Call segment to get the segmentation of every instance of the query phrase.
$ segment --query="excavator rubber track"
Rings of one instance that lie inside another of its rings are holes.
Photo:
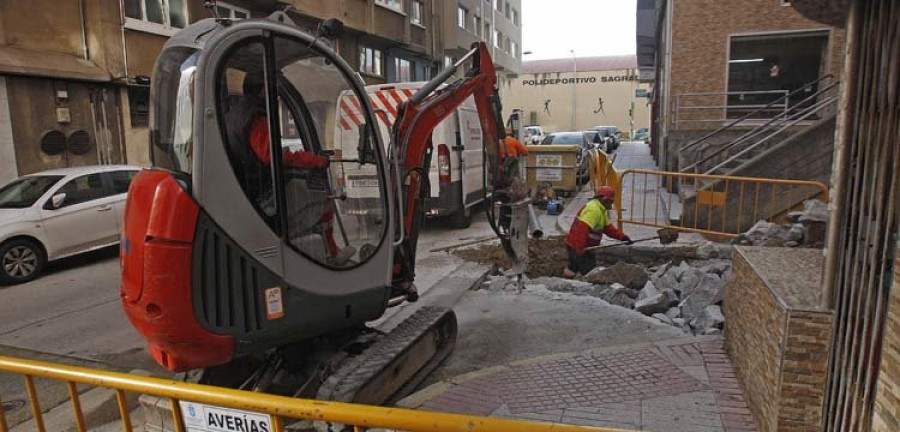
[[[452,309],[437,307],[424,307],[405,320],[393,330],[364,351],[346,362],[325,380],[319,389],[316,399],[379,405],[391,403],[409,394],[454,350],[457,334],[457,323],[456,316]]]

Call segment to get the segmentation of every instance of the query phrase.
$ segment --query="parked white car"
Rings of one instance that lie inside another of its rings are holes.
[[[541,126],[533,125],[529,126],[524,126],[524,138],[522,141],[527,145],[537,145],[541,143],[546,136],[546,134]]]
[[[141,168],[136,166],[116,165],[104,165],[50,170],[21,177],[0,188],[0,283],[20,283],[30,281],[39,275],[46,262],[113,245],[119,242],[128,188],[132,179]]]

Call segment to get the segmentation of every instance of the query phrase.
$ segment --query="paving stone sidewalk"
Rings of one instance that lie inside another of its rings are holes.
[[[648,344],[606,348],[577,353],[541,357],[467,374],[432,386],[401,401],[401,406],[426,410],[491,416],[623,429],[674,432],[743,432],[756,430],[753,420],[720,339],[712,337],[699,337]]]

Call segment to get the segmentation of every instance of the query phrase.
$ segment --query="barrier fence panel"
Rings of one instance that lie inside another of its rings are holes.
[[[171,402],[173,423],[177,432],[187,431],[180,407],[186,404],[201,404],[217,408],[248,411],[239,416],[244,422],[255,419],[266,424],[266,429],[256,429],[277,432],[285,431],[285,424],[293,420],[308,420],[352,426],[353,431],[362,431],[371,428],[418,432],[445,431],[475,432],[480,431],[615,432],[623,429],[601,428],[444,413],[313,400],[308,400],[173,381],[39,361],[0,356],[0,372],[22,375],[32,407],[34,430],[41,432],[46,431],[33,378],[63,381],[69,389],[77,431],[85,431],[87,426],[97,427],[101,425],[85,425],[75,384],[82,384],[115,390],[123,430],[127,432],[132,430],[126,398],[126,392],[169,398]],[[8,432],[6,417],[0,402],[0,432]],[[334,430],[344,430],[339,426]]]
[[[619,176],[613,165],[613,159],[606,153],[600,150],[592,150],[588,152],[590,165],[589,163],[590,182],[593,190],[596,191],[602,186],[610,186],[619,191]]]
[[[778,221],[786,217],[789,212],[802,208],[804,201],[812,198],[827,199],[828,188],[821,182],[657,171],[635,169],[623,171],[619,178],[620,186],[616,205],[619,227],[627,223],[646,226],[674,228],[682,231],[727,237],[733,237],[748,230],[759,220]]]

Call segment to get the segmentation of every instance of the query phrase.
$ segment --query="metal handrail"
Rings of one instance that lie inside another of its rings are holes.
[[[759,109],[731,122],[716,130],[702,137],[695,141],[684,146],[679,150],[679,154],[689,149],[710,138],[719,134],[725,130],[729,129],[738,124],[753,117],[755,115],[778,103],[783,98],[788,100],[797,93],[821,82],[826,79],[833,78],[833,74],[827,74],[809,83],[778,99],[771,102],[764,107]]]
[[[782,111],[787,111],[789,107],[787,99],[782,103],[777,103],[789,95],[788,90],[771,90],[769,91],[750,91],[728,92],[712,92],[682,93],[676,96],[676,107],[673,119],[673,124],[684,123],[707,122],[719,122],[727,120],[727,115],[725,118],[705,119],[681,119],[681,112],[687,110],[720,110],[724,109],[729,110],[747,110],[759,107],[759,111],[767,111],[769,107]],[[682,99],[688,96],[697,96],[701,97],[710,96],[752,95],[766,95],[783,95],[776,100],[765,105],[750,104],[746,105],[729,105],[726,98],[726,105],[697,105],[683,106]]]
[[[833,96],[826,99],[824,105],[821,100],[795,113],[777,117],[770,119],[765,123],[745,133],[724,147],[681,169],[680,172],[687,172],[703,163],[728,150],[765,132],[768,127],[774,124],[779,123],[776,127],[787,124],[787,127],[783,127],[777,132],[779,133],[789,127],[797,125],[801,121],[809,116],[810,109],[816,112],[820,109],[825,108],[832,102],[836,100]],[[838,86],[839,82],[836,81],[796,104],[799,106],[824,94]],[[758,144],[767,140],[778,133],[769,135],[750,147],[755,148]],[[712,170],[706,170],[707,173]]]
[[[42,414],[33,383],[33,377],[64,381],[68,384],[74,407],[78,407],[78,394],[71,391],[74,383],[115,389],[124,430],[130,431],[131,427],[124,395],[126,391],[171,399],[173,420],[176,432],[185,432],[179,402],[187,401],[271,415],[273,432],[284,432],[283,418],[339,423],[357,426],[354,430],[365,428],[381,428],[417,432],[457,431],[462,432],[485,431],[610,432],[625,432],[621,429],[589,427],[434,412],[346,403],[300,399],[168,380],[11,357],[0,355],[0,371],[24,375],[37,430],[43,432]],[[78,431],[85,431],[83,418],[76,412]],[[0,404],[0,426],[4,426],[5,415]]]
[[[764,138],[738,152],[721,163],[704,172],[711,173],[729,163],[753,150],[778,134],[817,113],[823,109],[837,103],[837,96],[831,96],[817,103],[803,112],[801,112],[802,115],[790,122],[785,124],[777,130]],[[707,157],[704,161],[709,159],[712,155]],[[714,154],[722,153],[720,151]]]

